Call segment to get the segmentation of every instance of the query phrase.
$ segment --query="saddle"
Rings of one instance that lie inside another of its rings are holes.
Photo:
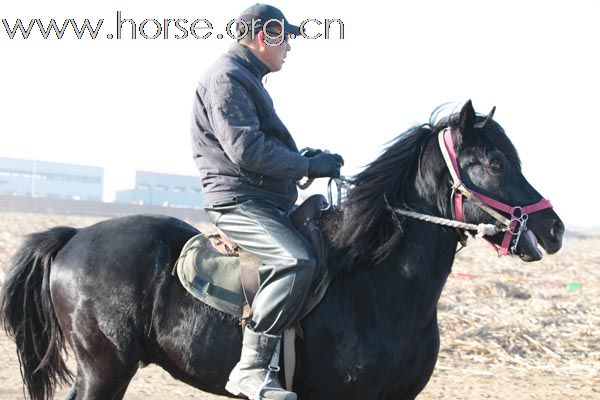
[[[183,286],[196,298],[213,307],[240,318],[242,323],[249,322],[252,312],[251,307],[259,286],[259,272],[260,260],[253,254],[243,250],[218,229],[210,233],[202,233],[191,238],[184,247],[174,267],[173,274],[177,273]],[[322,234],[316,223],[327,201],[323,195],[312,195],[288,215],[295,228],[313,245],[317,259],[317,269],[309,294],[299,315],[299,320],[306,316],[322,299],[332,278],[332,273],[325,267],[326,247]]]
[[[173,270],[173,275],[177,274],[181,283],[187,291],[202,302],[219,310],[239,318],[242,325],[249,323],[251,318],[251,306],[259,286],[259,272],[260,260],[252,254],[240,248],[215,227],[213,231],[201,233],[193,237],[185,244]],[[307,199],[289,215],[294,226],[313,246],[317,259],[317,270],[304,304],[295,324],[283,332],[283,371],[286,388],[291,391],[295,367],[295,336],[304,337],[299,322],[319,304],[325,294],[334,274],[326,265],[327,247],[317,222],[322,210],[327,203],[323,195],[313,195]]]

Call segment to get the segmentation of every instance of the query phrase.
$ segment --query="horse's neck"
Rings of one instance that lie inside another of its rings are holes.
[[[437,289],[431,293],[435,298],[436,303],[453,263],[459,236],[455,230],[428,222],[420,221],[407,217],[405,221],[403,238],[398,245],[395,254],[390,257],[390,263],[398,265],[408,278],[412,278],[431,285]],[[405,203],[408,208],[427,215],[448,217],[440,207],[438,197],[450,198],[450,189],[446,187],[439,187],[434,182],[439,182],[443,169],[441,159],[430,164],[442,169],[440,171],[432,169],[424,173],[429,176],[417,174],[412,184],[406,191]],[[436,147],[435,143],[430,143],[427,147]],[[437,153],[429,149],[429,153]]]
[[[428,321],[435,316],[437,303],[453,263],[459,236],[455,231],[430,223],[407,218],[403,224],[403,232],[392,251],[387,254],[386,259],[377,265],[363,265],[348,271],[336,287],[337,294],[344,298],[348,304],[356,304],[356,293],[360,293],[362,311],[356,313],[357,318],[364,318],[367,312],[379,314],[382,309],[387,317],[407,326],[415,326]],[[423,175],[419,174],[407,180],[413,183],[405,188],[402,203],[410,209],[435,216],[445,216],[445,211],[439,208],[439,196],[449,199],[449,188],[439,188],[437,184],[443,171],[443,161],[440,154],[435,154],[438,158],[428,164],[435,166]],[[435,143],[428,145],[435,149]],[[381,218],[392,218],[385,216]]]
[[[391,253],[388,258],[379,265],[366,269],[359,274],[354,275],[352,279],[355,290],[364,290],[369,286],[371,294],[377,298],[372,301],[373,310],[387,308],[390,312],[390,318],[394,313],[399,323],[410,324],[407,319],[413,318],[424,323],[435,316],[436,308],[439,298],[453,263],[457,242],[457,236],[452,232],[428,223],[416,221],[407,221],[404,237]]]
[[[397,252],[391,258],[390,262],[399,264],[407,276],[428,281],[443,279],[445,280],[450,271],[454,259],[458,238],[457,234],[451,230],[446,228],[426,222],[411,220],[406,223],[404,238],[398,246]]]

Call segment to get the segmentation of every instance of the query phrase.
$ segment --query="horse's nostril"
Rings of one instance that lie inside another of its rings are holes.
[[[561,220],[556,220],[553,224],[551,228],[551,234],[554,239],[558,240],[562,239],[562,237],[564,233],[565,227],[564,229],[564,225]]]

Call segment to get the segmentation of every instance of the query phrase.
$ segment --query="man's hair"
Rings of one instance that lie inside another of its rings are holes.
[[[252,43],[257,36],[260,31],[264,29],[264,24],[255,24],[253,33],[251,24],[245,24],[241,22],[236,22],[236,32],[238,36],[245,32],[245,34],[237,39],[238,43],[246,45]],[[267,38],[273,40],[278,39],[284,34],[281,29],[277,29],[277,27],[266,27],[265,32]]]

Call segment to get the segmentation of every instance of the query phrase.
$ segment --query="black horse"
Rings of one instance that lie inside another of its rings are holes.
[[[296,340],[297,360],[294,388],[300,399],[349,400],[414,399],[428,381],[434,369],[439,348],[439,335],[436,313],[438,300],[451,268],[462,231],[393,214],[386,203],[435,216],[452,218],[450,177],[437,142],[437,132],[451,126],[462,177],[467,187],[508,204],[525,205],[539,201],[541,196],[523,177],[517,152],[498,123],[475,113],[469,101],[458,114],[410,129],[393,142],[381,156],[354,178],[355,187],[349,192],[344,211],[326,214],[322,226],[330,240],[329,262],[338,272],[321,303],[302,322],[304,337]],[[237,319],[215,310],[193,299],[170,273],[184,243],[199,232],[193,227],[174,218],[144,215],[107,220],[83,229],[59,227],[30,235],[14,257],[2,292],[1,309],[5,329],[16,341],[25,385],[34,400],[52,398],[56,384],[73,381],[61,355],[68,342],[77,359],[77,372],[67,399],[122,399],[132,377],[141,365],[157,363],[174,377],[204,391],[225,395],[224,384],[240,353],[242,333]],[[527,261],[540,259],[537,240],[549,255],[560,250],[564,226],[552,208],[531,214],[527,226],[536,239],[522,240],[514,253]],[[498,223],[468,200],[464,208],[465,222]],[[500,244],[501,232],[491,239]]]

